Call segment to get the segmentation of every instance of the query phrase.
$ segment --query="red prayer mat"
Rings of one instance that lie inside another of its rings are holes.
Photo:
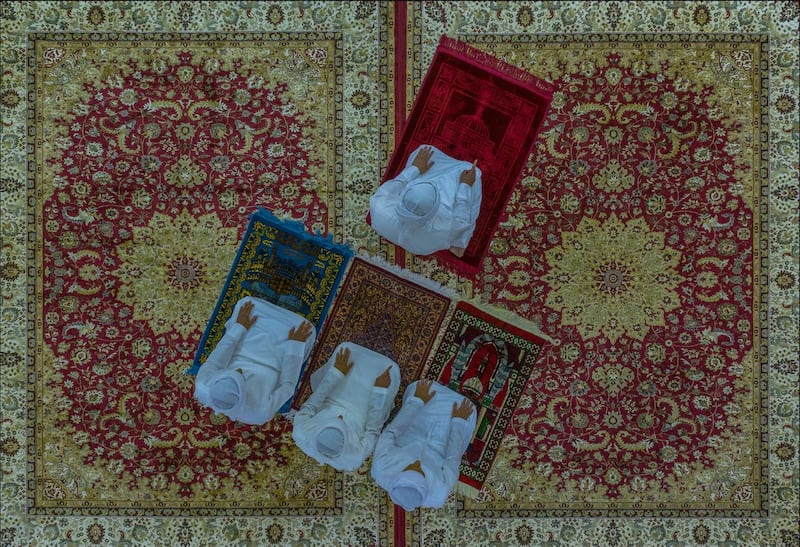
[[[463,256],[459,258],[448,251],[440,251],[435,256],[462,274],[474,274],[480,269],[502,212],[527,162],[554,90],[552,85],[520,69],[467,44],[443,35],[386,171],[384,181],[394,178],[401,172],[412,152],[421,145],[430,144],[457,159],[471,162],[476,159],[483,174],[483,195],[480,213],[473,236]]]
[[[451,388],[467,397],[478,407],[478,417],[476,429],[461,463],[460,491],[474,495],[480,490],[490,471],[500,445],[536,361],[545,342],[541,337],[500,319],[462,300],[458,304],[425,376]]]

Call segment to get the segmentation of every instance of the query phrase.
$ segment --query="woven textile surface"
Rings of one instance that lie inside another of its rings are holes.
[[[545,331],[559,339],[559,349],[546,352],[521,400],[491,474],[477,499],[465,498],[456,510],[459,517],[544,515],[765,516],[769,507],[768,456],[763,424],[767,421],[764,260],[767,119],[763,115],[768,47],[765,37],[603,36],[484,38],[474,35],[466,39],[522,66],[534,67],[558,88],[537,145],[536,158],[504,215],[486,269],[504,289],[500,300],[522,315],[538,318]]]
[[[477,427],[461,463],[460,485],[466,494],[477,495],[487,477],[523,390],[533,370],[537,358],[546,342],[538,336],[500,319],[468,303],[459,302],[446,327],[441,343],[433,355],[425,376],[447,386],[466,397],[475,404],[478,411]]]
[[[432,351],[435,339],[449,309],[450,300],[445,296],[362,259],[355,258],[347,274],[323,332],[319,335],[305,381],[301,385],[297,400],[299,406],[310,393],[309,374],[324,365],[341,342],[348,341],[368,348],[390,358],[398,364],[401,374],[401,382],[397,397],[399,403],[408,384],[418,379],[429,355]]]
[[[443,36],[437,49],[386,172],[386,178],[396,177],[406,164],[411,153],[424,144],[433,145],[452,157],[462,161],[477,161],[482,171],[483,199],[473,235],[462,257],[457,257],[446,251],[440,252],[437,256],[460,271],[473,273],[480,268],[500,216],[526,162],[552,96],[553,89],[547,82],[459,41]]]
[[[229,3],[5,2],[1,4],[0,161],[0,383],[0,544],[200,544],[563,545],[739,544],[793,546],[798,543],[798,104],[797,2],[469,2],[365,2]],[[318,466],[293,447],[283,421],[259,430],[215,422],[191,400],[192,378],[186,374],[242,238],[247,215],[260,205],[361,251],[393,261],[393,250],[364,223],[370,196],[379,183],[443,33],[553,84],[556,92],[521,179],[511,194],[477,276],[462,278],[436,260],[405,256],[401,265],[471,298],[492,302],[540,325],[557,342],[543,348],[477,499],[453,494],[442,510],[398,513],[371,481],[367,468],[338,475]]]
[[[335,33],[295,37],[263,34],[240,39],[218,34],[202,44],[178,36],[96,37],[39,35],[33,40],[30,52],[37,100],[30,134],[44,136],[34,142],[38,167],[33,186],[41,199],[33,210],[37,242],[37,313],[49,318],[35,329],[33,402],[31,452],[30,511],[37,513],[212,513],[292,512],[297,505],[287,499],[303,498],[306,512],[333,508],[336,502],[332,484],[311,493],[324,471],[297,475],[311,479],[302,485],[288,485],[289,476],[270,469],[297,462],[282,419],[261,428],[241,427],[199,406],[192,396],[192,377],[183,374],[195,353],[198,337],[215,308],[211,290],[219,291],[236,256],[230,252],[256,204],[274,202],[276,188],[286,193],[280,202],[285,214],[300,210],[305,221],[327,230],[332,204],[320,197],[336,195],[333,162],[336,143],[326,139],[335,130],[340,43]],[[308,315],[320,318],[342,267],[322,268],[315,289],[327,293],[308,302]],[[232,293],[226,293],[221,306],[230,315]],[[244,272],[242,280],[261,284],[259,275]],[[294,238],[294,251],[301,251],[299,235]],[[318,86],[299,85],[313,77]]]
[[[251,215],[248,226],[215,309],[196,353],[191,373],[196,373],[196,369],[204,362],[224,333],[225,323],[232,313],[236,302],[246,296],[256,296],[290,310],[307,319],[319,329],[322,325],[352,253],[346,246],[333,243],[330,239],[307,233],[302,224],[294,221],[282,221],[262,208]]]

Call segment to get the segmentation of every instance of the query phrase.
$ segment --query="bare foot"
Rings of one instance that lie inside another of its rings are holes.
[[[460,258],[464,256],[465,248],[457,247],[450,247],[449,251],[456,256]]]

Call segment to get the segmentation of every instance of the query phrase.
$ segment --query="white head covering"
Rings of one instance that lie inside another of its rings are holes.
[[[396,209],[396,213],[402,218],[409,221],[420,222],[425,222],[434,216],[438,209],[440,204],[439,192],[435,184],[429,181],[419,180],[408,184],[403,190],[400,195],[399,202]]]
[[[346,434],[342,427],[335,423],[321,429],[317,436],[316,443],[317,449],[321,455],[327,458],[335,458],[340,455],[344,447]],[[337,419],[337,423],[342,421]]]
[[[214,411],[228,415],[233,414],[244,404],[245,393],[244,384],[244,377],[236,371],[224,370],[219,373],[210,383],[209,387],[210,405]]]
[[[401,506],[404,510],[409,511],[414,510],[422,504],[427,494],[427,482],[424,476],[418,471],[407,470],[400,473],[391,485],[390,496],[393,503]]]

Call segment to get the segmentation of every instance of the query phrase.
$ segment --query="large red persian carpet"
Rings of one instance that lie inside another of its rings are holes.
[[[526,168],[522,184],[504,215],[488,261],[487,273],[499,281],[488,283],[505,306],[541,323],[561,344],[544,354],[511,425],[502,470],[495,469],[478,500],[464,499],[463,514],[630,514],[763,515],[768,487],[764,473],[765,353],[762,276],[766,125],[760,109],[765,97],[763,39],[665,36],[570,37],[565,41],[551,37],[468,37],[472,43],[544,76],[557,88],[536,147],[536,160]]]
[[[213,414],[193,400],[193,377],[186,374],[232,263],[250,213],[260,204],[322,233],[339,231],[333,204],[341,193],[335,135],[340,135],[341,43],[337,34],[311,33],[302,35],[252,34],[245,37],[211,36],[199,42],[176,36],[93,37],[91,43],[47,35],[36,35],[32,55],[37,117],[35,127],[37,160],[35,222],[37,272],[35,354],[33,394],[30,506],[31,513],[176,514],[330,513],[341,509],[341,492],[335,476],[296,457],[284,420],[277,419],[262,427],[243,426]]]
[[[552,82],[556,90],[535,148],[535,161],[528,165],[501,218],[475,290],[540,325],[559,342],[544,352],[525,388],[494,465],[477,498],[459,498],[455,523],[469,527],[480,518],[544,516],[715,516],[764,517],[769,506],[766,430],[765,248],[768,119],[766,115],[766,37],[642,35],[501,36],[469,35],[462,40]],[[395,535],[415,544],[436,526],[425,514],[404,514],[393,521]],[[408,56],[411,73],[425,74],[418,50],[411,45]],[[439,275],[439,269],[414,258],[404,262],[416,271]],[[518,525],[517,538],[530,538],[532,527]],[[420,38],[410,33],[408,44]]]
[[[480,212],[473,235],[462,257],[457,257],[448,251],[441,251],[435,256],[461,273],[474,274],[478,272],[506,203],[525,166],[552,97],[553,87],[545,81],[463,42],[442,36],[439,44],[387,168],[385,179],[396,177],[406,164],[411,153],[423,144],[433,145],[452,157],[464,161],[476,160],[483,174],[483,194]]]

